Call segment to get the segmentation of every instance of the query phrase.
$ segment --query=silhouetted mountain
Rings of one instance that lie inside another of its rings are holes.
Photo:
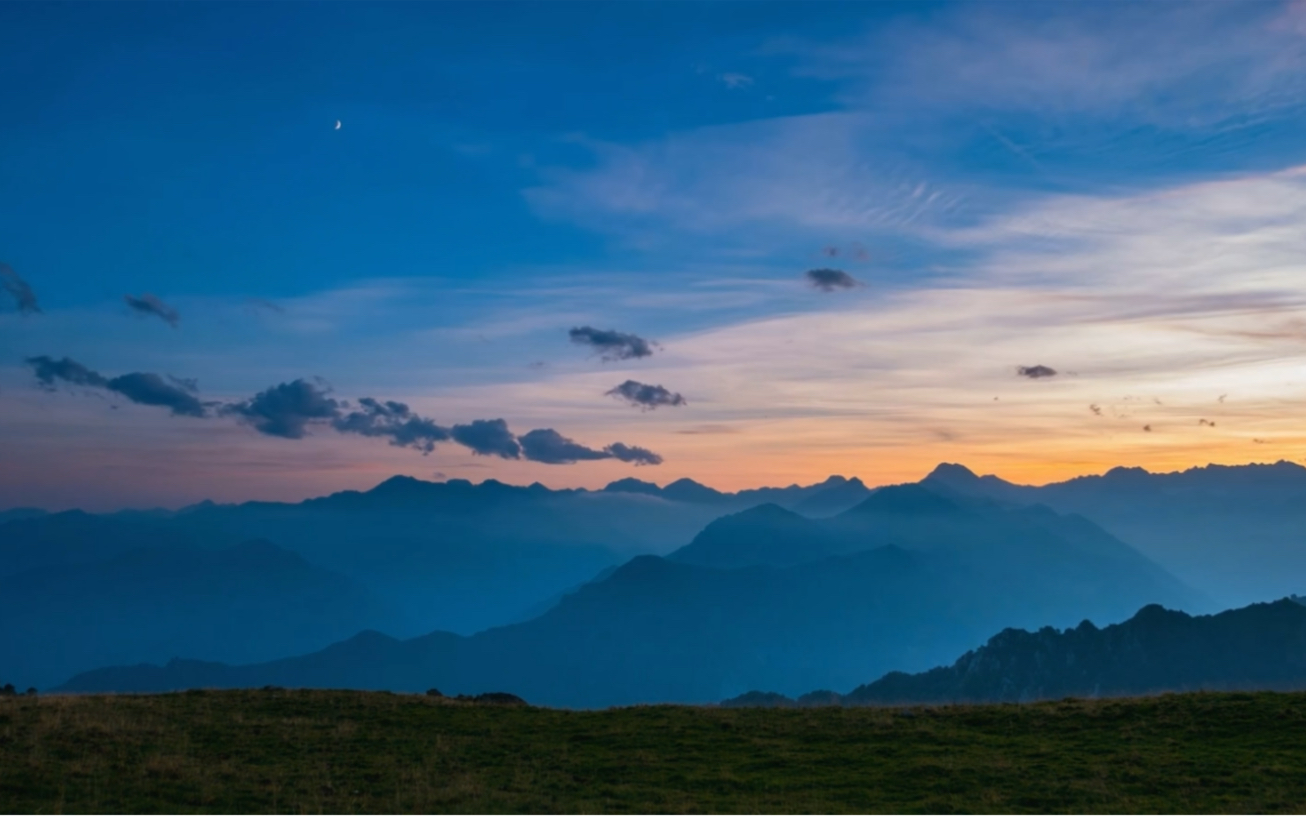
[[[1306,688],[1306,607],[1287,599],[1197,618],[1153,604],[1143,608],[1129,621],[1099,629],[1088,621],[1062,632],[1048,626],[1035,632],[1009,629],[990,639],[986,645],[961,657],[954,665],[914,675],[894,672],[843,697],[844,704],[895,704],[961,702],[1017,702],[1068,697],[1105,697],[1199,690],[1298,690]]]
[[[826,531],[816,522],[773,504],[765,504],[745,511],[720,518],[712,522],[687,545],[668,555],[668,560],[686,564],[722,568],[735,568],[759,565],[786,566],[824,558],[841,550]]]
[[[605,579],[585,585],[537,619],[464,637],[441,633],[403,641],[375,636],[347,641],[315,654],[259,665],[230,667],[185,663],[98,671],[72,678],[66,690],[158,690],[192,685],[357,687],[420,691],[433,686],[458,693],[501,687],[545,705],[594,706],[657,701],[708,702],[763,684],[784,691],[845,687],[893,668],[927,668],[979,641],[989,632],[1008,626],[1080,620],[1084,615],[1117,620],[1150,599],[1190,603],[1192,594],[1154,565],[1103,533],[1086,543],[1054,533],[1065,522],[1054,514],[967,508],[914,486],[887,492],[834,519],[811,521],[774,506],[759,507],[710,525],[698,539],[668,558],[637,556]]]
[[[36,518],[47,515],[47,511],[37,508],[15,508],[7,510],[0,511],[0,525],[12,521],[23,520],[32,518]]]
[[[633,478],[626,478],[610,483],[602,492],[633,493],[654,496],[674,501],[717,506],[724,512],[770,503],[789,508],[813,500],[820,495],[830,494],[823,502],[815,502],[811,515],[832,514],[851,506],[865,496],[859,495],[858,488],[866,489],[857,478],[850,480],[840,476],[832,476],[820,483],[806,486],[770,487],[742,490],[736,493],[724,493],[684,478],[663,487]]]
[[[108,663],[147,661],[194,654],[230,661],[253,661],[321,647],[368,626],[391,626],[397,622],[374,597],[344,577],[310,566],[301,558],[263,541],[217,550],[178,546],[130,549],[101,561],[48,564],[6,574],[0,580],[0,667],[23,683],[45,687],[65,679],[73,672]]]
[[[839,514],[861,503],[873,492],[857,478],[842,480],[838,483],[830,486],[801,500],[792,506],[794,512],[813,518],[823,518]]]
[[[1134,546],[1182,580],[1226,606],[1243,605],[1260,598],[1282,596],[1297,588],[1306,565],[1306,468],[1282,460],[1273,464],[1234,466],[1212,465],[1174,473],[1152,474],[1140,468],[1114,468],[1103,475],[1082,477],[1040,487],[1015,485],[992,476],[978,476],[960,465],[940,465],[921,484],[955,496],[981,497],[1007,504],[1044,504],[1061,513],[1080,513]]]
[[[603,488],[603,492],[636,493],[661,497],[662,493],[661,487],[654,483],[640,480],[632,477],[628,477],[610,483]]]
[[[82,563],[111,557],[130,548],[166,546],[226,547],[251,538],[267,539],[325,568],[347,576],[394,604],[414,626],[391,634],[409,636],[435,628],[467,633],[516,621],[547,608],[560,595],[637,553],[664,553],[684,544],[716,517],[778,496],[796,502],[835,483],[725,494],[684,478],[663,488],[633,479],[614,483],[603,491],[552,490],[539,484],[521,487],[490,480],[477,484],[458,479],[437,483],[397,475],[366,491],[346,491],[298,503],[250,502],[238,505],[196,504],[179,511],[128,511],[102,516],[74,513],[29,520],[29,528],[0,525],[0,557],[0,574],[45,563]]]

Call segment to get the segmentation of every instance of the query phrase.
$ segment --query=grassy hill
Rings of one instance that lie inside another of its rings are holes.
[[[1201,693],[1136,699],[928,708],[725,709],[659,706],[592,711],[493,706],[389,693],[267,690],[176,693],[160,696],[0,697],[0,812],[214,812],[617,811],[1246,812],[1302,811],[1306,799],[1306,693]]]

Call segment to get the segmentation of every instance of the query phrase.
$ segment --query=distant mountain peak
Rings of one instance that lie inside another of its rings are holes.
[[[923,487],[918,484],[903,484],[883,487],[874,492],[865,500],[847,512],[851,514],[870,513],[889,513],[905,515],[951,514],[959,510],[959,506],[949,499]]]
[[[977,481],[980,477],[966,466],[954,463],[939,463],[926,478],[947,482],[952,481]]]
[[[661,495],[662,490],[656,483],[645,481],[632,477],[628,477],[611,482],[604,487],[601,491],[611,493],[616,492],[646,494],[651,495]]]
[[[378,484],[368,492],[373,493],[390,493],[411,490],[414,486],[432,484],[411,476],[399,474],[390,477]]]
[[[711,501],[719,499],[726,495],[712,488],[708,487],[688,478],[681,478],[669,484],[662,489],[662,494],[669,498],[682,501]]]

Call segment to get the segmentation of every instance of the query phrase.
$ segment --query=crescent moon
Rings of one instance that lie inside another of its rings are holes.
[[[342,125],[340,120],[337,120],[335,124],[334,130],[340,130]]]

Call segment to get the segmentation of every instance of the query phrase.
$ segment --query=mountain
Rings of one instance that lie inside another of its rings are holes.
[[[1028,613],[1033,583],[1055,583],[1061,590],[1060,607],[1079,620],[1088,610],[1112,620],[1126,616],[1143,603],[1160,600],[1198,612],[1211,608],[1210,600],[1188,588],[1144,556],[1079,515],[1062,516],[1043,506],[1008,509],[990,502],[962,497],[950,498],[916,484],[882,487],[855,507],[829,519],[812,520],[769,504],[713,521],[688,545],[666,556],[671,561],[723,568],[738,568],[761,564],[782,567],[886,545],[935,555],[990,589],[994,608],[1005,607],[1008,598],[1022,598],[1011,611]]]
[[[825,557],[838,552],[840,548],[820,524],[796,513],[768,503],[742,512],[722,517],[710,523],[690,543],[668,555],[667,559],[679,563],[722,568],[735,568],[759,565],[788,566]]]
[[[604,569],[642,553],[664,554],[686,543],[714,518],[775,499],[791,504],[847,481],[837,477],[818,485],[724,493],[683,478],[664,487],[633,479],[620,480],[601,491],[549,489],[542,485],[513,486],[495,480],[430,482],[398,475],[366,491],[346,491],[297,503],[253,502],[227,506],[205,501],[177,511],[131,511],[95,516],[76,511],[0,524],[0,574],[46,563],[82,563],[110,557],[132,548],[166,546],[228,547],[249,539],[266,539],[327,570],[349,577],[396,607],[411,624],[390,634],[407,637],[437,628],[466,634],[524,619]]]
[[[954,702],[1017,702],[1068,697],[1105,697],[1199,690],[1298,690],[1306,688],[1306,605],[1287,599],[1199,617],[1149,604],[1126,622],[1099,629],[1088,621],[1061,632],[1048,626],[1035,632],[1006,629],[984,646],[963,656],[954,665],[914,675],[894,672],[843,697],[844,704],[894,704]]]
[[[836,515],[854,507],[866,499],[872,492],[859,478],[845,479],[838,477],[832,477],[832,481],[837,478],[838,482],[831,484],[827,482],[828,486],[792,505],[792,510],[799,514],[814,518],[820,518]]]
[[[1290,462],[1236,466],[1211,465],[1173,473],[1151,473],[1140,468],[1115,468],[1102,475],[1081,477],[1040,487],[1016,485],[991,476],[978,476],[961,465],[941,464],[920,484],[944,495],[978,497],[1008,505],[1043,504],[1061,513],[1081,514],[1130,544],[1184,581],[1226,607],[1245,605],[1262,598],[1282,596],[1296,590],[1306,569],[1306,468]]]
[[[5,573],[0,581],[0,666],[22,685],[49,686],[66,679],[72,673],[108,663],[164,660],[180,654],[202,655],[221,660],[252,661],[319,648],[366,627],[395,625],[395,615],[358,585],[341,576],[311,566],[300,557],[265,542],[253,541],[222,549],[159,546],[125,550],[102,560],[48,564]]]
[[[148,691],[197,685],[347,687],[419,691],[434,686],[452,694],[503,688],[540,704],[589,707],[648,702],[708,702],[764,684],[785,692],[844,687],[895,668],[926,669],[973,645],[998,628],[1080,620],[1086,614],[1112,621],[1155,599],[1186,605],[1199,602],[1180,583],[1112,537],[1046,510],[1035,513],[961,504],[916,486],[880,490],[857,507],[829,520],[807,519],[770,504],[713,522],[690,544],[665,558],[648,555],[631,559],[609,576],[583,585],[538,618],[464,637],[445,632],[404,640],[369,634],[299,658],[242,666],[191,663],[112,668],[79,675],[63,686],[68,691]]]

